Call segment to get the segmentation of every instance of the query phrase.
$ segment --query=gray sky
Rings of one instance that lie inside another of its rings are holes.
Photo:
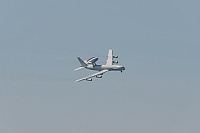
[[[36,1],[26,0],[0,0],[0,132],[5,133],[100,133],[186,133],[200,133],[200,63],[199,59],[200,55],[200,0],[170,0],[166,1],[158,0],[103,0],[99,1],[91,0],[40,0]],[[119,63],[126,66],[126,70],[122,74],[119,72],[114,72],[106,73],[102,79],[94,79],[94,82],[86,82],[74,83],[74,80],[95,72],[84,70],[76,72],[72,70],[80,65],[76,57],[79,56],[85,59],[95,56],[99,57],[98,63],[105,63],[107,56],[108,49],[113,49],[115,54],[119,56]]]

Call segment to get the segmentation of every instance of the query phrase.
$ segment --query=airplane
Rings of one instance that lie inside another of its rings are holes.
[[[112,71],[121,71],[121,73],[124,69],[125,71],[125,67],[120,65],[115,65],[119,62],[117,61],[113,61],[113,58],[118,58],[118,56],[113,56],[113,50],[110,49],[108,53],[108,57],[107,61],[105,65],[97,65],[96,62],[98,59],[97,57],[93,57],[89,59],[84,61],[79,57],[77,57],[81,65],[79,68],[75,69],[75,71],[80,70],[86,68],[86,69],[100,71],[98,72],[93,74],[77,80],[75,82],[83,81],[84,80],[88,81],[92,81],[93,76],[94,77],[98,78],[102,78],[102,75],[107,72]]]

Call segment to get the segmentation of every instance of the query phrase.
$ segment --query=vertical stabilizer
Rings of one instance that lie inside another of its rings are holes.
[[[87,67],[87,64],[79,57],[77,57],[80,63],[83,67]]]

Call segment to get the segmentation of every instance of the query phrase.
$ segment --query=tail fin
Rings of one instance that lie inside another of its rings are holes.
[[[87,67],[87,64],[79,57],[77,57],[80,63],[83,67]]]

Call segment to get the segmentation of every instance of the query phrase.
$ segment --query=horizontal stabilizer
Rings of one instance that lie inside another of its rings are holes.
[[[80,70],[84,68],[84,67],[81,66],[81,67],[74,69],[74,71]]]

